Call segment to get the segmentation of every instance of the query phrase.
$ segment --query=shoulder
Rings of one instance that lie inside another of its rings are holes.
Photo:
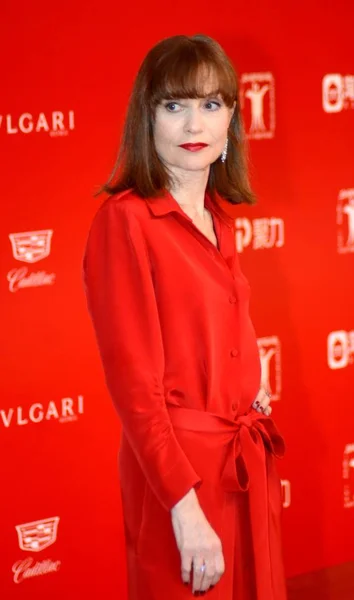
[[[146,201],[135,193],[132,189],[127,189],[122,192],[112,195],[105,200],[103,202],[97,210],[97,214],[104,213],[117,216],[128,220],[130,219],[135,220],[134,217],[140,221],[141,220],[148,217],[149,213]]]
[[[129,242],[133,240],[141,240],[145,235],[145,223],[149,218],[149,211],[145,200],[129,189],[122,192],[112,195],[107,198],[99,205],[94,214],[89,227],[88,236],[88,243],[93,244],[95,240],[101,243],[112,244]]]

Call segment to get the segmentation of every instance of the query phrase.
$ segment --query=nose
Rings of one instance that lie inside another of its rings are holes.
[[[203,121],[203,117],[200,111],[197,107],[190,107],[187,112],[187,114],[184,128],[186,132],[193,133],[199,133],[203,131],[204,127]]]

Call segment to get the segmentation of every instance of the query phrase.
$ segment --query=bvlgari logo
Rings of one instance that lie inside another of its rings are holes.
[[[4,409],[0,409],[0,426],[7,428],[14,426],[22,426],[41,423],[47,421],[56,421],[63,423],[77,421],[80,415],[84,414],[84,397],[78,394],[77,398],[63,398],[59,401],[52,400],[47,403],[34,403],[27,407],[23,406],[12,407]]]
[[[44,259],[49,256],[51,249],[51,243],[53,232],[52,228],[46,230],[42,230],[13,233],[9,234],[9,238],[11,243],[13,258],[18,261],[26,263],[32,264]],[[55,274],[47,272],[43,270],[34,272],[30,272],[28,267],[24,267],[11,269],[8,273],[7,278],[9,282],[9,290],[13,292],[30,287],[38,287],[48,285],[53,285],[55,281]]]
[[[48,113],[40,112],[36,114],[25,112],[19,115],[5,114],[7,115],[0,115],[0,131],[5,132],[10,135],[21,134],[42,133],[46,133],[51,137],[63,137],[68,135],[75,127],[74,113],[73,109],[66,112],[58,111],[53,111]]]

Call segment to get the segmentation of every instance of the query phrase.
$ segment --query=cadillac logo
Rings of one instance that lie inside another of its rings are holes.
[[[39,552],[53,544],[54,544],[57,538],[57,530],[59,521],[59,517],[55,517],[46,519],[23,524],[15,526],[18,534],[19,546],[22,550],[30,552]]]

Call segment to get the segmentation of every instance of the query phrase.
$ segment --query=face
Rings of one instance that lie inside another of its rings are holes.
[[[226,141],[228,128],[233,114],[235,105],[231,108],[227,107],[220,95],[210,96],[204,98],[163,100],[156,108],[154,127],[154,137],[155,147],[161,161],[168,166],[173,173],[181,170],[188,171],[195,171],[209,169],[210,165],[220,157]],[[211,79],[204,90],[208,93],[215,87]],[[205,146],[190,146],[182,147],[186,144],[202,144]]]

